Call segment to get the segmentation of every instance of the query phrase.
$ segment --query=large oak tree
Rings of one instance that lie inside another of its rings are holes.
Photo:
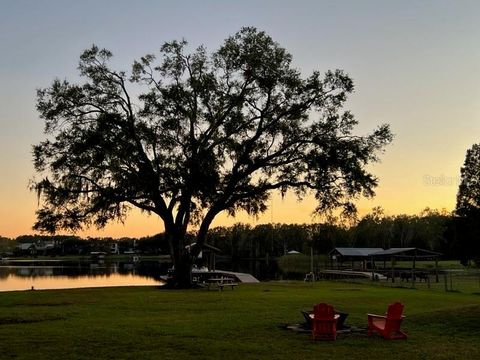
[[[318,201],[318,213],[341,207],[347,214],[355,211],[354,201],[360,196],[373,196],[377,178],[365,169],[368,164],[377,161],[379,154],[392,137],[388,125],[382,125],[370,134],[361,136],[354,133],[356,121],[351,113],[343,110],[344,103],[354,88],[351,78],[342,71],[314,72],[306,78],[292,66],[292,56],[265,33],[253,28],[244,28],[224,41],[217,51],[210,53],[202,46],[189,52],[186,41],[167,42],[161,47],[159,56],[147,55],[134,63],[130,73],[110,69],[111,51],[94,46],[81,54],[79,70],[86,82],[79,84],[55,79],[50,87],[38,90],[37,108],[45,124],[47,139],[34,147],[34,165],[43,178],[33,183],[42,201],[34,228],[49,232],[64,229],[76,231],[89,226],[103,227],[113,219],[124,220],[132,207],[158,215],[163,221],[175,268],[174,285],[180,287],[190,285],[191,266],[206,240],[208,230],[214,218],[222,211],[234,216],[239,210],[255,216],[265,211],[272,192],[293,192],[301,199],[312,194]],[[196,245],[185,250],[185,236],[188,229],[195,229]]]

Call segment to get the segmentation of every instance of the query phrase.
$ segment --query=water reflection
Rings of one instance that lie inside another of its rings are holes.
[[[159,276],[166,271],[167,264],[156,262],[140,262],[135,264],[126,262],[75,262],[53,261],[23,261],[21,262],[12,262],[0,265],[0,291],[5,291],[35,289],[53,289],[95,287],[163,285],[163,283]]]
[[[89,261],[75,261],[50,260],[30,261],[12,261],[0,264],[0,291],[24,290],[31,289],[32,285],[36,289],[49,289],[94,287],[164,285],[160,276],[166,274],[168,269],[172,266],[170,262],[148,261],[131,262]],[[303,279],[304,273],[298,273],[285,269],[281,269],[276,261],[254,260],[242,260],[233,262],[228,259],[220,259],[217,263],[216,269],[253,274],[260,281],[284,279]]]

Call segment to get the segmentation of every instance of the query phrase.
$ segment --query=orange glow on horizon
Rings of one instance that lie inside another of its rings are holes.
[[[377,196],[372,199],[361,199],[357,203],[359,218],[371,211],[373,207],[381,206],[387,215],[409,214],[408,215],[418,214],[427,207],[434,209],[452,211],[455,205],[456,188],[449,190],[451,196],[445,197],[445,187],[437,186],[412,188],[408,193],[402,193],[388,187],[380,186],[377,190]],[[311,196],[299,203],[293,195],[287,195],[283,200],[280,195],[275,195],[269,203],[269,209],[257,218],[252,217],[242,211],[232,218],[225,213],[218,214],[211,226],[230,226],[236,223],[247,223],[253,226],[268,223],[277,223],[296,224],[322,222],[321,218],[312,214],[315,207],[315,199]],[[110,237],[114,238],[150,236],[162,232],[164,228],[161,219],[154,214],[148,215],[133,208],[125,223],[113,222],[100,230],[92,228],[76,233],[82,237]],[[29,212],[7,224],[2,224],[0,235],[12,238],[22,235],[35,234],[31,227],[36,219],[34,214],[36,206],[31,206]],[[5,219],[7,214],[0,211],[0,216]]]

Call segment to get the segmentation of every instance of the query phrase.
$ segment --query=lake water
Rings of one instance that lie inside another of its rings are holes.
[[[50,289],[60,289],[94,287],[135,286],[160,286],[165,284],[159,276],[166,274],[172,263],[167,262],[151,261],[141,261],[136,263],[128,262],[108,262],[72,261],[55,260],[23,261],[17,261],[0,262],[0,291],[29,290],[33,287],[35,290]],[[245,260],[236,262],[226,261],[217,261],[217,270],[223,270],[248,273],[260,280],[295,279],[295,277],[288,276],[281,271],[275,261],[264,262],[266,261]]]
[[[0,264],[0,291],[29,290],[33,287],[35,290],[98,287],[131,286],[159,286],[165,283],[158,277],[163,273],[166,266],[157,262],[141,262],[137,263],[117,262],[103,263],[81,262],[69,262],[52,260],[50,261],[16,261]]]

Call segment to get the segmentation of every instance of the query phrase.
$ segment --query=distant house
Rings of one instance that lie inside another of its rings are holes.
[[[37,247],[35,243],[19,243],[21,244],[17,244],[17,250],[23,255],[36,255],[37,251]]]
[[[39,240],[35,242],[31,242],[21,243],[17,244],[17,252],[23,255],[28,255],[33,256],[41,254],[42,255],[46,255],[50,253],[54,250],[55,246],[55,241],[45,241]]]

